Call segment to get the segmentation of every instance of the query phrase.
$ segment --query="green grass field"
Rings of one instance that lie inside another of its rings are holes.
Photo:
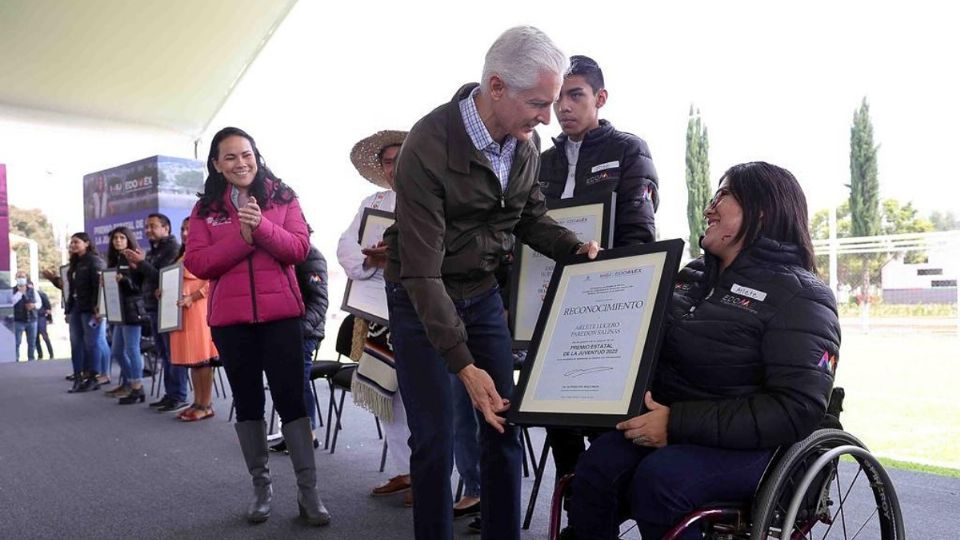
[[[913,332],[891,333],[872,332],[865,334],[854,328],[844,328],[836,384],[845,388],[846,398],[841,419],[845,429],[857,436],[877,455],[891,465],[951,475],[960,475],[960,390],[960,338],[956,335]]]

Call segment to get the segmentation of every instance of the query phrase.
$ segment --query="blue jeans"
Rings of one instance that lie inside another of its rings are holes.
[[[26,333],[28,349],[27,355],[28,361],[36,360],[35,349],[37,341],[37,320],[28,322],[14,321],[16,352],[16,358],[19,362],[19,352],[23,333]]]
[[[452,536],[452,493],[450,481],[452,470],[454,438],[453,392],[445,362],[427,338],[424,328],[403,285],[388,282],[386,286],[389,314],[399,385],[411,433],[411,454],[410,472],[416,500],[413,511],[416,538],[449,540]],[[481,422],[480,433],[482,538],[505,540],[520,539],[520,487],[522,451],[517,427],[505,426],[505,434],[500,434],[485,422]],[[467,345],[475,360],[476,366],[489,374],[502,398],[510,398],[514,387],[511,342],[498,289],[494,288],[475,297],[454,302],[468,335]]]
[[[107,367],[109,367],[109,356],[106,341],[106,321],[95,322],[94,314],[90,312],[81,312],[74,310],[69,315],[70,338],[71,344],[71,358],[75,374],[85,370],[89,373],[100,373],[104,363],[103,358],[107,359]],[[92,321],[96,324],[91,326]]]
[[[598,437],[579,460],[572,485],[570,519],[578,540],[616,538],[622,521],[631,518],[637,522],[642,538],[661,538],[685,515],[710,502],[747,502],[751,500],[764,471],[772,456],[774,450],[734,450],[682,444],[671,445],[658,449],[636,446],[618,430]],[[687,540],[701,537],[699,531],[692,528],[681,537]]]
[[[158,333],[158,312],[148,312],[151,324],[157,356],[161,359],[163,371],[163,378],[165,393],[165,397],[182,402],[186,401],[188,388],[188,368],[171,364],[169,352],[169,333]]]
[[[304,337],[303,344],[304,366],[304,404],[307,410],[307,415],[309,416],[312,430],[316,430],[318,425],[317,412],[311,385],[311,380],[310,376],[314,353],[320,344],[321,339]]]
[[[117,361],[121,369],[121,383],[126,385],[141,384],[143,369],[143,361],[140,349],[140,341],[142,329],[141,325],[118,325],[113,327],[112,350],[112,355]]]
[[[463,497],[480,497],[480,469],[479,422],[485,420],[479,419],[470,397],[464,385],[454,373],[450,375],[453,395],[454,409],[454,460],[459,475],[463,482],[464,488]]]

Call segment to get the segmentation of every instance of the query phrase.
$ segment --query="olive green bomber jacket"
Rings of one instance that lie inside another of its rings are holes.
[[[503,257],[513,249],[514,237],[547,256],[557,259],[573,252],[579,243],[575,235],[546,215],[545,200],[539,189],[539,152],[535,140],[518,141],[505,193],[485,154],[474,146],[465,128],[458,103],[471,93],[476,84],[462,86],[452,100],[423,117],[410,131],[398,156],[396,178],[396,223],[383,234],[390,252],[384,278],[403,284],[424,326],[429,340],[445,359],[449,371],[455,373],[474,361],[466,345],[467,332],[452,301],[474,296],[492,288],[496,282],[492,275]]]

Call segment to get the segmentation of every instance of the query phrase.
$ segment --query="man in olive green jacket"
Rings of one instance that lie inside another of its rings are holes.
[[[396,224],[385,233],[389,256],[385,273],[391,328],[398,375],[412,436],[411,478],[415,497],[414,520],[417,539],[452,537],[451,474],[453,404],[447,371],[457,374],[486,421],[481,430],[482,531],[485,538],[519,539],[521,446],[516,429],[506,425],[501,414],[508,408],[513,386],[511,339],[493,274],[503,256],[512,250],[515,237],[554,259],[578,252],[597,256],[597,243],[581,244],[573,233],[545,215],[546,207],[538,186],[539,158],[534,127],[549,123],[552,104],[558,95],[568,58],[541,31],[530,27],[516,27],[502,34],[487,53],[481,84],[465,85],[452,99],[420,120],[409,133],[398,158],[396,182]]]

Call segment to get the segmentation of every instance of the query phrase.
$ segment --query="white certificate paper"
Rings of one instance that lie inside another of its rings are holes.
[[[666,256],[663,252],[567,266],[559,282],[553,305],[546,322],[544,337],[550,336],[537,350],[529,386],[520,410],[525,412],[579,413],[590,414],[627,414],[637,377]]]
[[[357,316],[386,325],[389,319],[383,272],[378,269],[370,278],[361,280],[349,279],[344,297],[343,309]],[[365,247],[374,247],[382,240],[384,232],[394,223],[393,214],[385,212],[374,212],[369,209],[365,212],[361,228],[360,246]]]
[[[556,263],[548,257],[537,252],[526,245],[522,245],[517,303],[515,311],[514,341],[526,342],[531,340]],[[603,204],[596,204],[548,210],[547,214],[560,224],[574,232],[580,241],[587,242],[592,240],[601,241],[603,226]]]
[[[161,294],[159,301],[158,320],[158,332],[162,333],[180,330],[182,325],[181,308],[177,303],[181,296],[183,266],[179,263],[160,269],[159,283]]]
[[[101,307],[105,307],[105,314],[109,323],[124,324],[121,296],[117,279],[117,270],[104,270],[102,274],[101,298]]]

